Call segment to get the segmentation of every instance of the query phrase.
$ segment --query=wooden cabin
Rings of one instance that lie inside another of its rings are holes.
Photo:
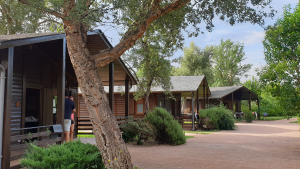
[[[0,36],[0,64],[5,68],[5,86],[4,101],[3,122],[0,130],[3,129],[3,133],[1,138],[2,144],[0,151],[2,156],[1,166],[3,169],[14,168],[20,168],[19,160],[27,147],[23,142],[36,140],[38,146],[46,146],[50,144],[60,143],[64,141],[63,134],[64,104],[65,90],[68,90],[74,98],[76,107],[78,108],[78,84],[67,50],[66,45],[65,34],[55,33],[35,33],[33,34],[4,35]],[[121,59],[119,59],[99,69],[99,73],[104,85],[114,86],[112,85],[137,84]],[[88,33],[87,45],[92,55],[100,50],[112,47],[104,35],[99,29]]]
[[[231,110],[234,112],[241,112],[241,101],[244,100],[248,100],[249,102],[249,110],[251,110],[251,101],[257,101],[259,107],[259,104],[258,95],[253,92],[247,88],[243,86],[227,86],[225,87],[211,87],[210,90],[211,95],[207,98],[206,97],[207,102],[206,103],[210,105],[220,105],[221,101],[229,110]],[[203,104],[203,97],[199,97],[199,102]],[[187,102],[191,102],[191,98],[187,98]],[[187,107],[191,108],[191,104]]]
[[[175,117],[179,117],[183,115],[188,115],[193,110],[187,106],[184,106],[184,104],[194,104],[194,111],[200,109],[201,105],[202,105],[204,109],[207,100],[203,100],[202,104],[194,100],[190,102],[182,104],[182,99],[187,98],[193,96],[197,97],[202,97],[207,98],[211,96],[207,81],[205,76],[171,76],[171,82],[173,86],[171,90],[172,95],[176,99],[169,99],[164,93],[164,89],[160,87],[156,87],[151,89],[152,91],[149,98],[150,110],[156,107],[160,107],[164,108],[168,111]],[[137,85],[132,85],[129,91],[129,95],[126,95],[126,87],[122,86],[114,87],[113,110],[115,116],[120,117],[128,116],[132,115],[136,118],[140,118],[144,117],[145,105],[144,99],[134,100],[133,94],[137,89]],[[79,106],[78,117],[85,116],[89,113],[87,109],[79,92]],[[107,93],[110,93],[110,87],[106,86],[104,88]],[[129,103],[126,103],[126,98],[128,97]],[[79,130],[81,130],[80,127],[79,125]],[[126,109],[126,104],[128,106]]]
[[[241,102],[242,100],[246,100],[249,101],[249,110],[251,110],[251,101],[257,101],[259,107],[259,99],[258,95],[247,88],[243,86],[227,86],[225,87],[214,87],[210,88],[212,95],[209,99],[210,104],[213,104],[218,105],[222,102],[226,107],[234,112],[241,112]]]

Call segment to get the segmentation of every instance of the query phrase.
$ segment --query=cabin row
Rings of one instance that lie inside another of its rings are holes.
[[[69,91],[74,98],[75,105],[78,113],[75,114],[75,119],[82,117],[88,118],[89,114],[79,90],[76,76],[70,60],[66,46],[65,34],[55,33],[36,33],[32,34],[24,34],[0,36],[0,130],[0,166],[5,169],[10,168],[20,168],[19,161],[27,146],[24,143],[28,141],[37,141],[37,145],[44,146],[55,143],[60,143],[64,141],[63,131],[64,107],[65,90]],[[170,99],[164,93],[163,89],[159,87],[153,88],[150,97],[150,109],[157,107],[163,107],[175,117],[184,114],[188,114],[204,108],[209,104],[220,104],[221,101],[230,109],[240,111],[240,100],[257,100],[257,95],[252,92],[243,86],[239,86],[219,88],[209,88],[206,78],[203,76],[180,76],[170,78],[173,85],[171,91],[175,99]],[[143,117],[145,107],[145,103],[143,99],[137,101],[133,99],[133,94],[136,90],[136,81],[122,60],[120,58],[107,65],[98,69],[98,72],[108,96],[110,107],[116,116],[127,116],[132,115],[136,117]],[[112,46],[100,29],[88,32],[87,47],[92,55],[102,50],[113,47]]]
[[[79,108],[78,91],[78,85],[76,76],[70,60],[66,46],[65,34],[55,33],[35,33],[33,34],[4,35],[0,36],[0,115],[0,154],[0,165],[3,169],[14,168],[20,168],[19,160],[27,147],[24,143],[30,141],[37,141],[37,145],[42,146],[46,146],[49,144],[60,143],[64,141],[63,128],[65,91],[67,90],[74,98],[75,106]],[[99,74],[103,82],[103,86],[124,85],[135,85],[136,81],[126,67],[124,63],[120,58],[109,64],[98,69]],[[112,47],[108,40],[100,30],[95,30],[88,33],[87,46],[91,54],[95,54],[101,50]]]
[[[163,107],[175,117],[187,115],[191,116],[192,112],[198,112],[198,110],[204,109],[212,105],[218,105],[222,104],[234,112],[241,112],[241,100],[254,101],[258,101],[259,104],[258,96],[247,88],[243,86],[214,87],[209,87],[205,76],[172,76],[171,81],[172,85],[171,92],[174,98],[171,98],[164,94],[165,91],[159,87],[152,88],[149,98],[150,111],[155,107]],[[113,104],[112,110],[115,116],[121,117],[126,116],[143,117],[145,110],[145,99],[134,100],[134,94],[137,90],[137,86],[133,85],[129,91],[128,113],[127,115],[125,105],[126,95],[124,95],[125,90],[125,86],[114,86],[114,95],[112,96]],[[79,93],[79,103],[78,117],[85,117],[89,115],[80,92]],[[109,92],[109,86],[103,87],[108,94]],[[251,104],[249,104],[249,108],[251,111]]]

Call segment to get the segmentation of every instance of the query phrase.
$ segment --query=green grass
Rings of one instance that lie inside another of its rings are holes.
[[[288,122],[291,123],[300,123],[297,121],[291,121],[293,122]]]
[[[83,138],[95,138],[95,136],[93,135],[82,134],[78,134],[77,137],[80,138],[78,137]]]
[[[261,121],[272,121],[277,120],[288,119],[286,117],[282,116],[272,116],[268,117],[261,117]]]
[[[220,130],[214,130],[210,131],[183,131],[186,133],[199,134],[209,134],[214,132],[218,132]]]
[[[193,138],[195,137],[193,136],[185,136],[186,139]]]

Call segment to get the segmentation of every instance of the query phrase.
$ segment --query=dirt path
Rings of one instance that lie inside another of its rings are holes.
[[[178,146],[169,146],[165,145],[155,146],[140,146],[128,145],[128,148],[131,154],[134,166],[146,169],[173,169],[177,168],[186,169],[242,169],[300,169],[300,138],[299,125],[296,123],[288,123],[297,119],[290,119],[289,121],[285,120],[273,121],[255,121],[252,123],[237,123],[238,129],[233,131],[222,131],[209,134],[188,134],[194,136],[194,138],[188,139],[186,144]],[[80,139],[83,141],[95,143],[94,139]]]

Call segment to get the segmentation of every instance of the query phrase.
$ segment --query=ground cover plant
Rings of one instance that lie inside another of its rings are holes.
[[[185,136],[186,139],[193,138],[195,137],[193,136]]]
[[[199,134],[209,134],[214,132],[218,132],[220,130],[213,130],[209,131],[183,131],[186,133]]]
[[[143,142],[141,141],[146,141],[149,139],[155,139],[156,135],[156,130],[154,126],[150,123],[147,121],[143,119],[134,119],[134,117],[132,116],[130,116],[125,119],[125,123],[121,124],[120,127],[123,132],[122,137],[123,138],[125,142],[133,141],[133,139],[137,137],[137,144],[141,144]]]
[[[278,120],[287,119],[287,117],[283,116],[272,116],[268,117],[261,117],[261,121],[271,121]],[[291,118],[293,118],[292,116]]]
[[[202,124],[200,123],[200,126],[206,125],[207,126],[211,126],[212,129],[227,130],[234,130],[236,127],[234,123],[235,123],[235,119],[234,119],[232,111],[231,111],[227,109],[223,106],[218,106],[220,107],[214,107],[207,109],[201,109],[199,112],[199,114],[200,122],[202,122],[206,124]],[[205,120],[206,118],[206,122]],[[203,121],[204,119],[204,122]]]
[[[177,145],[183,144],[187,141],[186,140],[184,133],[181,126],[178,122],[179,121],[174,120],[173,116],[166,110],[162,108],[157,108],[157,107],[150,111],[144,119],[152,124],[156,129],[156,140],[160,143],[164,144]]]
[[[20,161],[22,167],[26,167],[30,169],[74,169],[72,168],[81,169],[105,169],[104,164],[102,160],[101,154],[99,150],[95,145],[87,144],[83,143],[79,140],[68,143],[65,143],[61,145],[56,145],[50,146],[50,145],[46,148],[39,147],[32,143],[28,143],[28,148],[26,152]]]

